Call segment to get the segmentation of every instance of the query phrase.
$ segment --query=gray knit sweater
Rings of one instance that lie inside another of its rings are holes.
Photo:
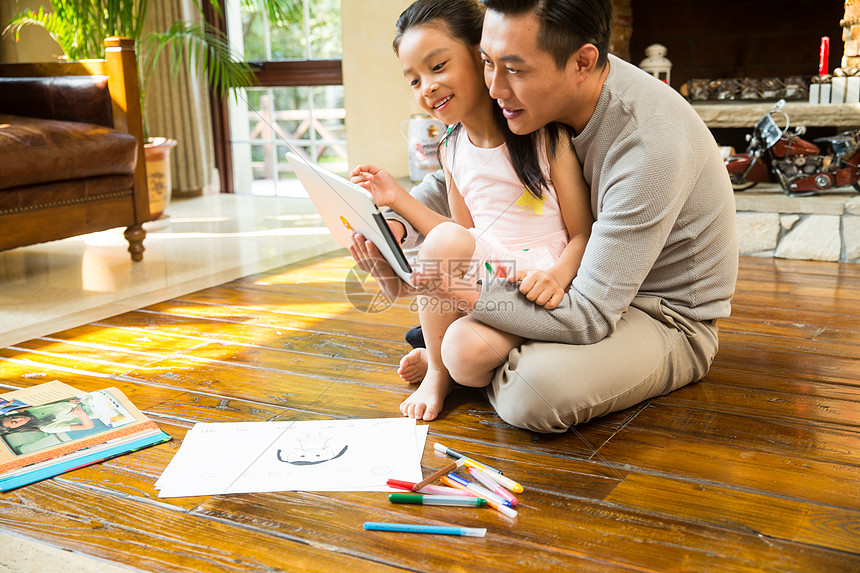
[[[579,271],[560,306],[550,311],[527,300],[514,285],[504,280],[487,280],[472,316],[484,323],[529,339],[581,344],[595,343],[610,334],[634,297],[657,297],[683,316],[699,321],[728,316],[737,276],[738,252],[735,231],[735,209],[732,187],[712,134],[690,105],[673,89],[628,63],[610,55],[610,69],[594,113],[584,130],[573,141],[591,196],[595,222]],[[430,175],[411,192],[420,201],[437,211],[448,214],[443,180]],[[399,216],[392,215],[407,226],[407,246],[415,246],[422,237]]]

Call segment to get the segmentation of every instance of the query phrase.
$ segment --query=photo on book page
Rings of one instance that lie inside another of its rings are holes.
[[[26,455],[87,437],[100,434],[134,422],[136,418],[105,390],[94,392],[37,406],[26,406],[5,412],[0,418],[0,438],[13,454],[17,456]]]

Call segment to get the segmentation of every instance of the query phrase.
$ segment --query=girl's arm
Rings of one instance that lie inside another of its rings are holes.
[[[518,272],[511,280],[520,282],[519,290],[529,299],[549,309],[557,307],[579,268],[594,220],[591,212],[590,193],[574,150],[568,138],[561,136],[556,145],[556,156],[550,160],[550,178],[557,194],[564,221],[568,231],[569,241],[557,262],[546,271],[528,271]]]
[[[591,209],[590,190],[586,183],[575,151],[570,140],[562,135],[556,145],[556,157],[551,161],[550,176],[557,193],[562,214],[568,231],[569,241],[560,258],[549,272],[558,282],[566,288],[570,285],[578,271],[594,220]]]
[[[358,165],[350,174],[350,180],[368,190],[373,196],[378,205],[389,207],[404,218],[416,229],[422,234],[426,236],[431,229],[443,222],[451,220],[421,204],[386,171],[375,165]]]
[[[69,424],[69,431],[90,429],[94,427],[94,423],[90,417],[86,413],[79,403],[70,413],[78,418],[80,422],[79,424]]]

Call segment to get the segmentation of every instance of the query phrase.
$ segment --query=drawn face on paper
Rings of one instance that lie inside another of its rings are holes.
[[[277,457],[279,461],[299,466],[316,465],[335,459],[343,455],[347,450],[349,446],[345,444],[338,452],[337,447],[333,447],[329,445],[331,438],[326,438],[319,436],[314,438],[308,437],[298,440],[299,447],[287,452],[279,449],[277,452]]]

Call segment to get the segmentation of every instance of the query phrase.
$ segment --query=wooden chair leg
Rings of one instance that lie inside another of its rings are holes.
[[[143,246],[143,242],[146,236],[146,232],[140,224],[130,226],[124,231],[124,235],[129,244],[128,250],[131,254],[132,260],[137,262],[142,260],[145,247]]]

